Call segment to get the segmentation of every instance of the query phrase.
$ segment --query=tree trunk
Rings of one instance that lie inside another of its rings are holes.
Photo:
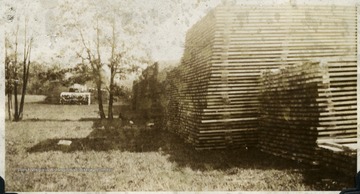
[[[8,41],[9,41],[6,37],[5,40],[5,66],[6,76],[8,80],[6,83],[8,102],[8,108],[9,120],[11,123],[12,119],[12,100],[11,83],[11,78],[10,61],[10,57],[8,55]]]
[[[108,115],[108,119],[111,120],[113,119],[113,108],[114,92],[114,70],[112,67],[111,69],[110,86],[109,96],[109,100]]]
[[[113,119],[113,109],[112,111],[113,105],[113,94],[114,93],[110,92],[109,96],[109,100],[108,115],[108,119],[111,120]]]
[[[23,110],[25,98],[26,92],[26,86],[24,87],[23,85],[23,89],[22,91],[20,103],[19,110],[18,115],[19,113],[19,120],[22,120],[23,116]],[[24,84],[26,84],[25,82]]]
[[[18,121],[20,120],[19,115],[18,103],[17,92],[17,81],[15,81],[14,84],[14,99],[15,103],[14,101],[15,106],[14,121]]]
[[[28,78],[28,74],[29,72],[26,67],[26,63],[24,61],[23,81],[22,90],[20,103],[19,112],[19,118],[21,121],[23,114],[23,110],[25,98],[27,85]]]
[[[9,121],[12,121],[12,94],[9,90],[7,96],[8,94],[8,107]]]
[[[101,83],[98,82],[97,85],[98,104],[100,117],[101,119],[105,119],[106,117],[104,111],[102,99],[102,96]]]

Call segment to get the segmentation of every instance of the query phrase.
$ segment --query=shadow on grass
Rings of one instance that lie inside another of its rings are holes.
[[[85,138],[62,138],[48,139],[39,143],[32,147],[27,150],[29,152],[64,151],[62,152],[89,151],[104,151],[117,150],[135,152],[140,152],[157,151],[159,146],[157,143],[156,139],[148,138],[153,135],[153,131],[141,129],[136,126],[123,125],[123,122],[120,120],[115,120],[109,123],[108,121],[96,119],[97,120],[90,119],[86,119],[87,121],[91,120],[94,122],[93,126],[94,130]],[[58,145],[59,140],[68,140],[72,142],[69,146],[63,145]]]
[[[262,152],[255,148],[243,148],[220,150],[196,150],[190,145],[186,143],[179,136],[168,131],[163,130],[156,126],[150,129],[146,127],[145,123],[138,119],[134,125],[130,125],[128,120],[115,119],[111,122],[104,120],[93,120],[93,130],[86,138],[73,138],[49,139],[39,143],[27,150],[29,152],[36,152],[59,151],[65,152],[86,151],[105,151],[116,150],[132,152],[159,152],[167,156],[169,161],[176,163],[178,167],[189,167],[194,170],[206,171],[215,170],[220,170],[230,175],[238,173],[244,169],[272,170],[285,170],[291,173],[301,173],[304,177],[304,183],[310,185],[317,190],[339,190],[345,187],[353,187],[353,182],[352,175],[348,176],[342,175],[335,171],[307,165],[290,160],[279,158]],[[61,140],[70,140],[72,143],[68,146],[57,144]]]
[[[116,150],[134,152],[160,152],[168,156],[169,161],[175,162],[181,167],[189,167],[195,170],[208,170],[212,169],[225,170],[234,167],[264,169],[296,169],[299,167],[294,165],[295,162],[276,159],[276,157],[263,153],[254,148],[244,149],[216,150],[195,150],[193,146],[186,143],[177,135],[161,129],[156,126],[152,128],[146,127],[145,122],[137,121],[134,125],[130,125],[128,120],[113,119],[113,121],[101,120],[93,120],[93,130],[86,138],[62,138],[48,139],[37,144],[27,150],[29,152],[36,152],[59,151],[67,152],[84,151],[105,151]],[[62,145],[58,145],[59,140],[71,140],[70,146]]]
[[[23,119],[22,122],[69,122],[86,121],[95,121],[100,119],[97,118],[82,118],[77,120],[73,119],[47,119],[33,118],[29,118],[27,119]]]

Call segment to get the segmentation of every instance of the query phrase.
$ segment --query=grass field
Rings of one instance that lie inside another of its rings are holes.
[[[334,172],[330,172],[282,159],[262,153],[255,149],[219,150],[196,151],[190,145],[186,144],[176,135],[163,130],[159,126],[148,130],[140,120],[136,120],[134,125],[129,125],[127,121],[116,120],[111,123],[97,120],[97,106],[59,105],[39,104],[35,100],[25,106],[24,120],[18,123],[6,121],[6,190],[26,192],[37,191],[235,191],[244,190],[255,191],[284,190],[288,191],[319,190],[340,190],[345,187],[353,187],[352,178],[340,176]],[[56,144],[61,140],[72,140],[71,146],[66,146]]]

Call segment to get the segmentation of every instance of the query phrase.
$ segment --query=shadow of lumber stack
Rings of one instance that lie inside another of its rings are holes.
[[[356,118],[356,103],[356,62],[356,8],[348,6],[309,6],[301,5],[293,6],[284,4],[282,5],[252,6],[237,5],[217,7],[190,29],[186,35],[185,49],[181,64],[183,88],[179,92],[180,132],[187,141],[192,143],[197,149],[230,148],[244,146],[257,146],[259,138],[259,97],[260,75],[262,70],[276,69],[281,66],[290,66],[296,63],[322,58],[337,58],[328,60],[330,89],[333,99],[334,109],[338,111],[335,115],[327,117],[321,117],[324,129],[318,128],[320,136],[339,135],[342,129],[344,135],[352,136],[356,130]],[[332,120],[344,116],[345,109],[349,110],[348,121]],[[309,139],[303,143],[314,142],[314,139]],[[318,99],[327,101],[326,97]],[[336,132],[330,130],[330,125]],[[320,94],[327,95],[327,91]]]

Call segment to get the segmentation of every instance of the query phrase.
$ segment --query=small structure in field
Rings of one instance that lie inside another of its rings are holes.
[[[62,92],[60,95],[60,104],[73,104],[86,105],[90,105],[91,103],[91,93],[85,92],[80,93],[74,92]]]
[[[71,104],[90,105],[91,103],[91,93],[86,91],[88,91],[88,90],[86,85],[75,84],[69,88],[69,92],[62,92],[60,95],[60,104]]]

